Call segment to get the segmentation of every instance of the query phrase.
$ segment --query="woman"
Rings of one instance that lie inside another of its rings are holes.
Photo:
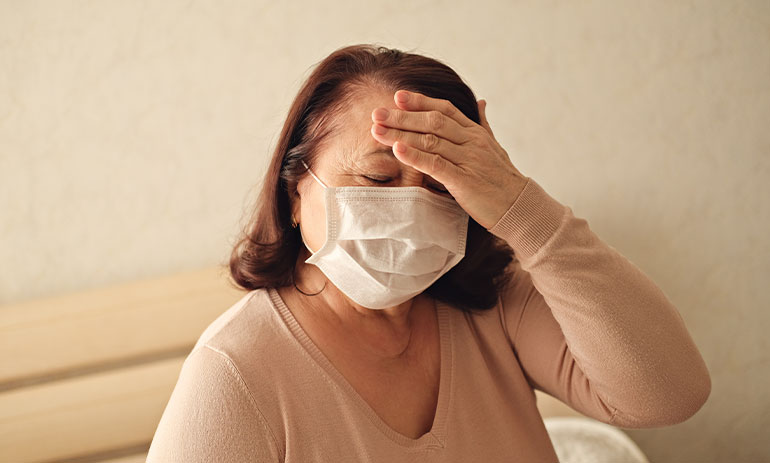
[[[644,273],[590,230],[588,224],[515,167],[496,140],[485,115],[486,102],[479,100],[454,71],[434,59],[381,47],[358,45],[338,49],[317,66],[293,102],[265,180],[258,207],[230,261],[232,276],[248,293],[206,329],[185,363],[150,447],[148,461],[369,462],[557,462],[557,457],[536,406],[534,388],[550,394],[585,415],[618,427],[637,428],[673,425],[689,418],[705,403],[711,388],[709,373],[676,308]]]

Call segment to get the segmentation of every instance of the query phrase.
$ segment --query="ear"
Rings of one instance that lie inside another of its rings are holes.
[[[301,198],[298,192],[295,193],[295,197],[291,199],[290,203],[291,213],[294,218],[299,222],[301,210]]]
[[[290,219],[293,218],[299,223],[301,207],[301,195],[299,191],[299,183],[293,194],[289,199]]]

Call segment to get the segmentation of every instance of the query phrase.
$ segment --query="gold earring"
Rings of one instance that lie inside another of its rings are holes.
[[[291,223],[292,227],[295,228],[296,228],[298,224],[294,216],[292,214]]]

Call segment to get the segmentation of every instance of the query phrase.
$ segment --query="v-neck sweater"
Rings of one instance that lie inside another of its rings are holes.
[[[571,209],[554,198],[529,176],[524,187],[490,232],[507,242],[515,251],[511,279],[492,310],[465,312],[436,300],[440,347],[439,398],[430,431],[415,439],[401,434],[382,420],[304,331],[275,288],[252,289],[207,327],[188,356],[155,432],[146,461],[161,462],[541,462],[556,463],[558,459],[538,409],[534,389],[553,396],[584,415],[620,428],[660,427],[680,423],[695,414],[710,396],[711,384],[708,370],[678,311],[658,286],[626,257],[600,239]]]

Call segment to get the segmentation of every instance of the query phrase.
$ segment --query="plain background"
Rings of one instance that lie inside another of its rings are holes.
[[[706,405],[689,421],[672,427],[627,431],[653,462],[770,462],[766,433],[770,426],[770,344],[768,340],[770,255],[770,4],[766,1],[405,1],[264,2],[260,1],[0,1],[0,305],[225,262],[246,208],[250,207],[292,98],[314,65],[339,46],[367,42],[425,54],[449,64],[488,105],[489,124],[517,167],[589,223],[593,231],[651,276],[678,308],[713,374],[713,391]]]

